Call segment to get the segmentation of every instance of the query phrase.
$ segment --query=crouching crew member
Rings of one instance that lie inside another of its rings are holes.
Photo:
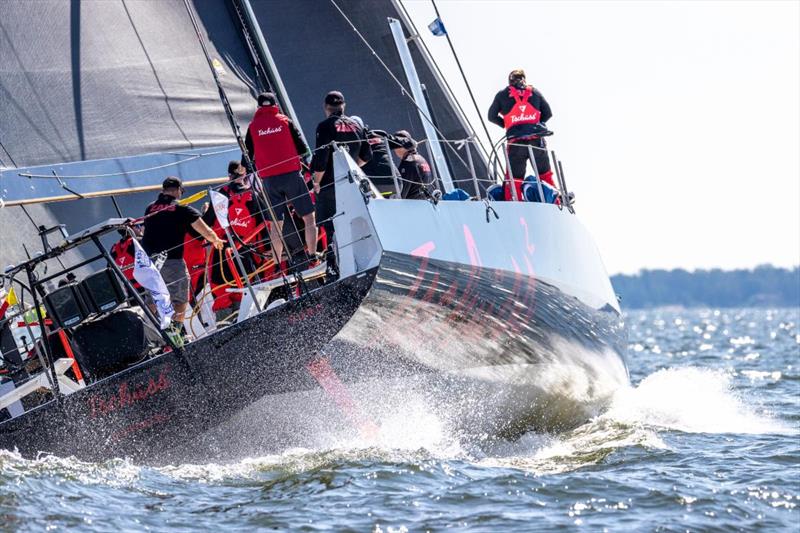
[[[209,282],[214,299],[212,309],[216,313],[218,320],[228,316],[238,309],[242,297],[241,293],[230,293],[226,290],[237,278],[243,280],[245,275],[253,279],[258,270],[267,263],[267,226],[266,207],[253,189],[251,179],[243,165],[237,161],[231,161],[228,166],[229,182],[217,191],[228,197],[228,220],[233,239],[243,263],[245,272],[240,272],[230,251],[226,250],[207,261],[205,269],[209,271]],[[220,225],[215,211],[211,207],[203,216],[203,220],[220,236],[224,236],[224,230]]]
[[[497,125],[505,128],[508,144],[508,155],[511,173],[513,177],[518,199],[522,199],[521,188],[525,175],[529,154],[528,145],[532,146],[537,170],[541,179],[555,187],[544,140],[537,135],[544,123],[552,117],[550,106],[539,91],[526,83],[525,71],[518,69],[509,73],[508,86],[497,93],[488,113],[488,119]],[[507,183],[504,187],[506,200],[514,199]]]
[[[291,119],[279,112],[275,95],[271,93],[261,93],[258,98],[258,107],[246,134],[246,146],[262,179],[270,202],[278,220],[271,225],[270,234],[276,262],[280,262],[283,251],[283,246],[280,235],[283,230],[283,221],[287,205],[291,203],[304,222],[306,250],[309,256],[313,258],[316,253],[317,233],[314,206],[301,173],[301,160],[311,152]]]
[[[391,155],[387,147],[386,140],[390,137],[388,133],[382,130],[371,130],[369,126],[364,124],[361,118],[357,116],[350,117],[363,128],[372,153],[372,157],[362,168],[363,171],[373,184],[384,197],[388,197],[396,193],[394,179],[395,170],[391,160]]]
[[[178,200],[182,197],[184,190],[180,178],[170,176],[165,179],[162,185],[162,190],[157,199],[145,209],[144,234],[141,245],[150,257],[166,251],[166,260],[161,269],[161,273],[169,292],[174,310],[173,325],[180,331],[189,298],[189,277],[186,264],[183,257],[185,236],[189,228],[193,228],[217,249],[223,249],[224,243],[200,217],[200,213],[192,207],[178,204]]]
[[[363,128],[344,113],[345,109],[345,99],[340,91],[331,91],[324,98],[324,111],[327,118],[318,124],[316,131],[316,147],[311,164],[313,176],[313,187],[317,200],[316,209],[317,219],[326,232],[328,243],[326,258],[329,267],[335,275],[337,271],[334,254],[332,253],[334,229],[333,218],[336,213],[332,142],[343,143],[347,148],[351,157],[362,168],[373,156]]]
[[[433,180],[429,163],[416,151],[417,143],[406,130],[401,130],[393,134],[390,142],[394,152],[400,160],[398,169],[402,183],[401,198],[406,199],[427,199],[432,197]]]

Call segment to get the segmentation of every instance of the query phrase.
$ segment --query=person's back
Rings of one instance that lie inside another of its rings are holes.
[[[276,99],[272,93],[262,93],[259,97],[259,105],[248,128],[246,138],[246,147],[254,161],[258,174],[262,178],[297,172],[301,170],[301,159],[310,151],[291,119],[279,112]]]
[[[301,173],[301,159],[305,157],[309,150],[296,127],[289,118],[279,113],[276,95],[268,92],[258,95],[258,108],[248,130],[246,146],[253,155],[269,201],[276,219],[270,227],[271,239],[276,262],[280,263],[283,252],[283,221],[290,203],[299,215],[304,218],[306,243],[308,258],[306,267],[315,264],[317,235],[314,205]],[[244,173],[245,169],[241,168],[238,172]]]
[[[183,259],[183,242],[185,234],[193,222],[200,218],[200,213],[194,208],[178,204],[176,198],[161,192],[157,199],[148,205],[145,211],[144,230],[142,241],[142,246],[149,256],[165,252],[168,259]]]
[[[367,140],[371,148],[372,154],[372,158],[361,168],[365,174],[383,195],[387,195],[395,192],[394,178],[393,175],[395,171],[391,159],[391,155],[387,147],[387,141],[388,135],[385,131],[379,130],[371,130],[367,127],[365,129]]]
[[[548,120],[553,116],[549,105],[539,90],[529,85],[518,87],[510,85],[501,90],[496,94],[489,112],[489,120],[506,130],[506,136],[509,140],[535,137],[542,127],[536,125]]]
[[[335,230],[332,219],[336,212],[332,142],[344,144],[355,162],[362,167],[372,158],[372,152],[363,128],[356,122],[344,114],[345,104],[343,95],[337,91],[330,91],[325,98],[325,111],[327,118],[318,124],[316,131],[316,147],[311,164],[313,175],[313,190],[317,196],[316,211],[316,220],[324,228],[328,239],[329,249],[325,257],[334,274],[336,272],[335,259],[330,248]]]
[[[333,149],[330,143],[335,142],[346,147],[351,158],[356,162],[361,161],[366,164],[372,157],[372,149],[368,141],[365,130],[349,117],[343,114],[332,114],[320,123],[317,128],[317,145],[311,165],[312,171],[316,172],[323,171],[324,174],[320,182],[321,188],[333,183]]]
[[[184,242],[188,231],[193,228],[216,248],[221,250],[224,245],[222,241],[201,219],[200,212],[189,206],[181,205],[178,201],[185,191],[180,179],[169,175],[162,184],[162,189],[157,199],[145,209],[144,232],[141,245],[149,256],[165,252],[167,257],[161,268],[160,273],[168,290],[174,311],[173,319],[173,330],[182,331],[182,322],[189,298],[190,277],[184,257]]]
[[[539,137],[544,125],[553,116],[549,105],[540,92],[526,83],[525,72],[519,68],[509,73],[508,86],[497,93],[488,111],[488,119],[493,123],[505,129],[507,141],[507,152],[511,175],[513,179],[514,187],[509,187],[509,182],[504,184],[504,195],[506,200],[511,200],[515,195],[518,200],[522,198],[521,189],[527,164],[532,152],[533,158],[531,164],[536,166],[539,177],[545,182],[554,185],[545,140]]]

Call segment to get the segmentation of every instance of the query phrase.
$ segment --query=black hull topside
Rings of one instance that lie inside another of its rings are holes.
[[[319,288],[303,298],[294,300],[187,345],[181,352],[172,352],[156,357],[59,399],[51,401],[0,425],[0,448],[18,451],[28,458],[43,453],[97,460],[123,456],[161,461],[173,460],[181,446],[263,396],[316,387],[316,382],[306,369],[318,356],[318,352],[349,320],[370,288],[374,271]]]
[[[528,431],[561,431],[578,425],[603,411],[615,391],[629,380],[622,354],[627,340],[620,314],[614,308],[592,308],[554,286],[527,275],[512,275],[505,271],[384,252],[373,286],[350,321],[319,354],[326,364],[326,375],[311,387],[264,398],[191,445],[191,456],[206,454],[223,461],[227,455],[250,456],[296,447],[307,448],[334,447],[353,438],[366,443],[385,438],[388,445],[395,445],[396,425],[403,426],[399,433],[414,432],[411,418],[434,416],[446,432],[470,442],[515,438]]]

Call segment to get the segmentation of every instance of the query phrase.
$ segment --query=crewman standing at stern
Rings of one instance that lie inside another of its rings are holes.
[[[529,146],[533,147],[535,162],[540,178],[545,182],[555,187],[544,140],[539,136],[545,124],[552,116],[550,107],[541,92],[526,83],[526,76],[523,69],[515,69],[509,74],[507,87],[497,93],[488,113],[488,119],[499,126],[504,127],[508,144],[508,156],[511,172],[517,192],[517,198],[522,199],[521,188],[529,158]],[[506,200],[513,199],[511,188],[504,186]]]
[[[258,174],[262,180],[277,220],[271,225],[270,234],[276,263],[280,264],[283,248],[280,236],[283,230],[283,220],[287,204],[292,204],[305,223],[305,237],[306,247],[309,258],[315,258],[317,243],[317,232],[314,205],[301,173],[303,158],[311,153],[292,120],[279,112],[276,96],[272,93],[263,93],[258,96],[258,108],[248,129],[246,139],[246,148],[254,160]]]

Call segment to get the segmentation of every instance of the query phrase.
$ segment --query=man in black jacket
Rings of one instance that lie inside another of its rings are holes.
[[[391,143],[395,154],[401,160],[398,169],[402,183],[401,198],[406,199],[429,199],[432,194],[433,180],[429,163],[416,151],[417,143],[406,130],[400,130],[392,135]]]
[[[372,157],[362,168],[363,171],[373,184],[384,197],[388,197],[396,193],[394,178],[396,171],[392,162],[387,140],[391,137],[388,133],[382,130],[374,130],[365,125],[361,118],[357,116],[350,117],[361,126],[365,131],[367,139],[372,151]]]
[[[329,244],[326,258],[329,266],[335,270],[335,258],[331,252],[334,227],[332,218],[336,213],[332,142],[344,144],[348,149],[350,155],[359,166],[363,167],[372,157],[372,152],[363,127],[344,114],[345,101],[341,91],[331,91],[325,96],[324,109],[327,118],[318,124],[316,131],[316,147],[311,164],[311,170],[313,174],[313,189],[316,195],[316,220],[325,230]]]
[[[526,166],[529,159],[529,145],[533,147],[535,162],[540,178],[555,187],[544,140],[537,135],[542,131],[542,127],[552,116],[550,106],[539,91],[526,83],[525,71],[518,69],[509,73],[508,86],[497,93],[488,113],[488,119],[493,123],[505,128],[508,142],[508,157],[517,192],[517,198],[521,200],[521,184],[525,176]],[[510,188],[505,187],[506,201],[513,198]]]

